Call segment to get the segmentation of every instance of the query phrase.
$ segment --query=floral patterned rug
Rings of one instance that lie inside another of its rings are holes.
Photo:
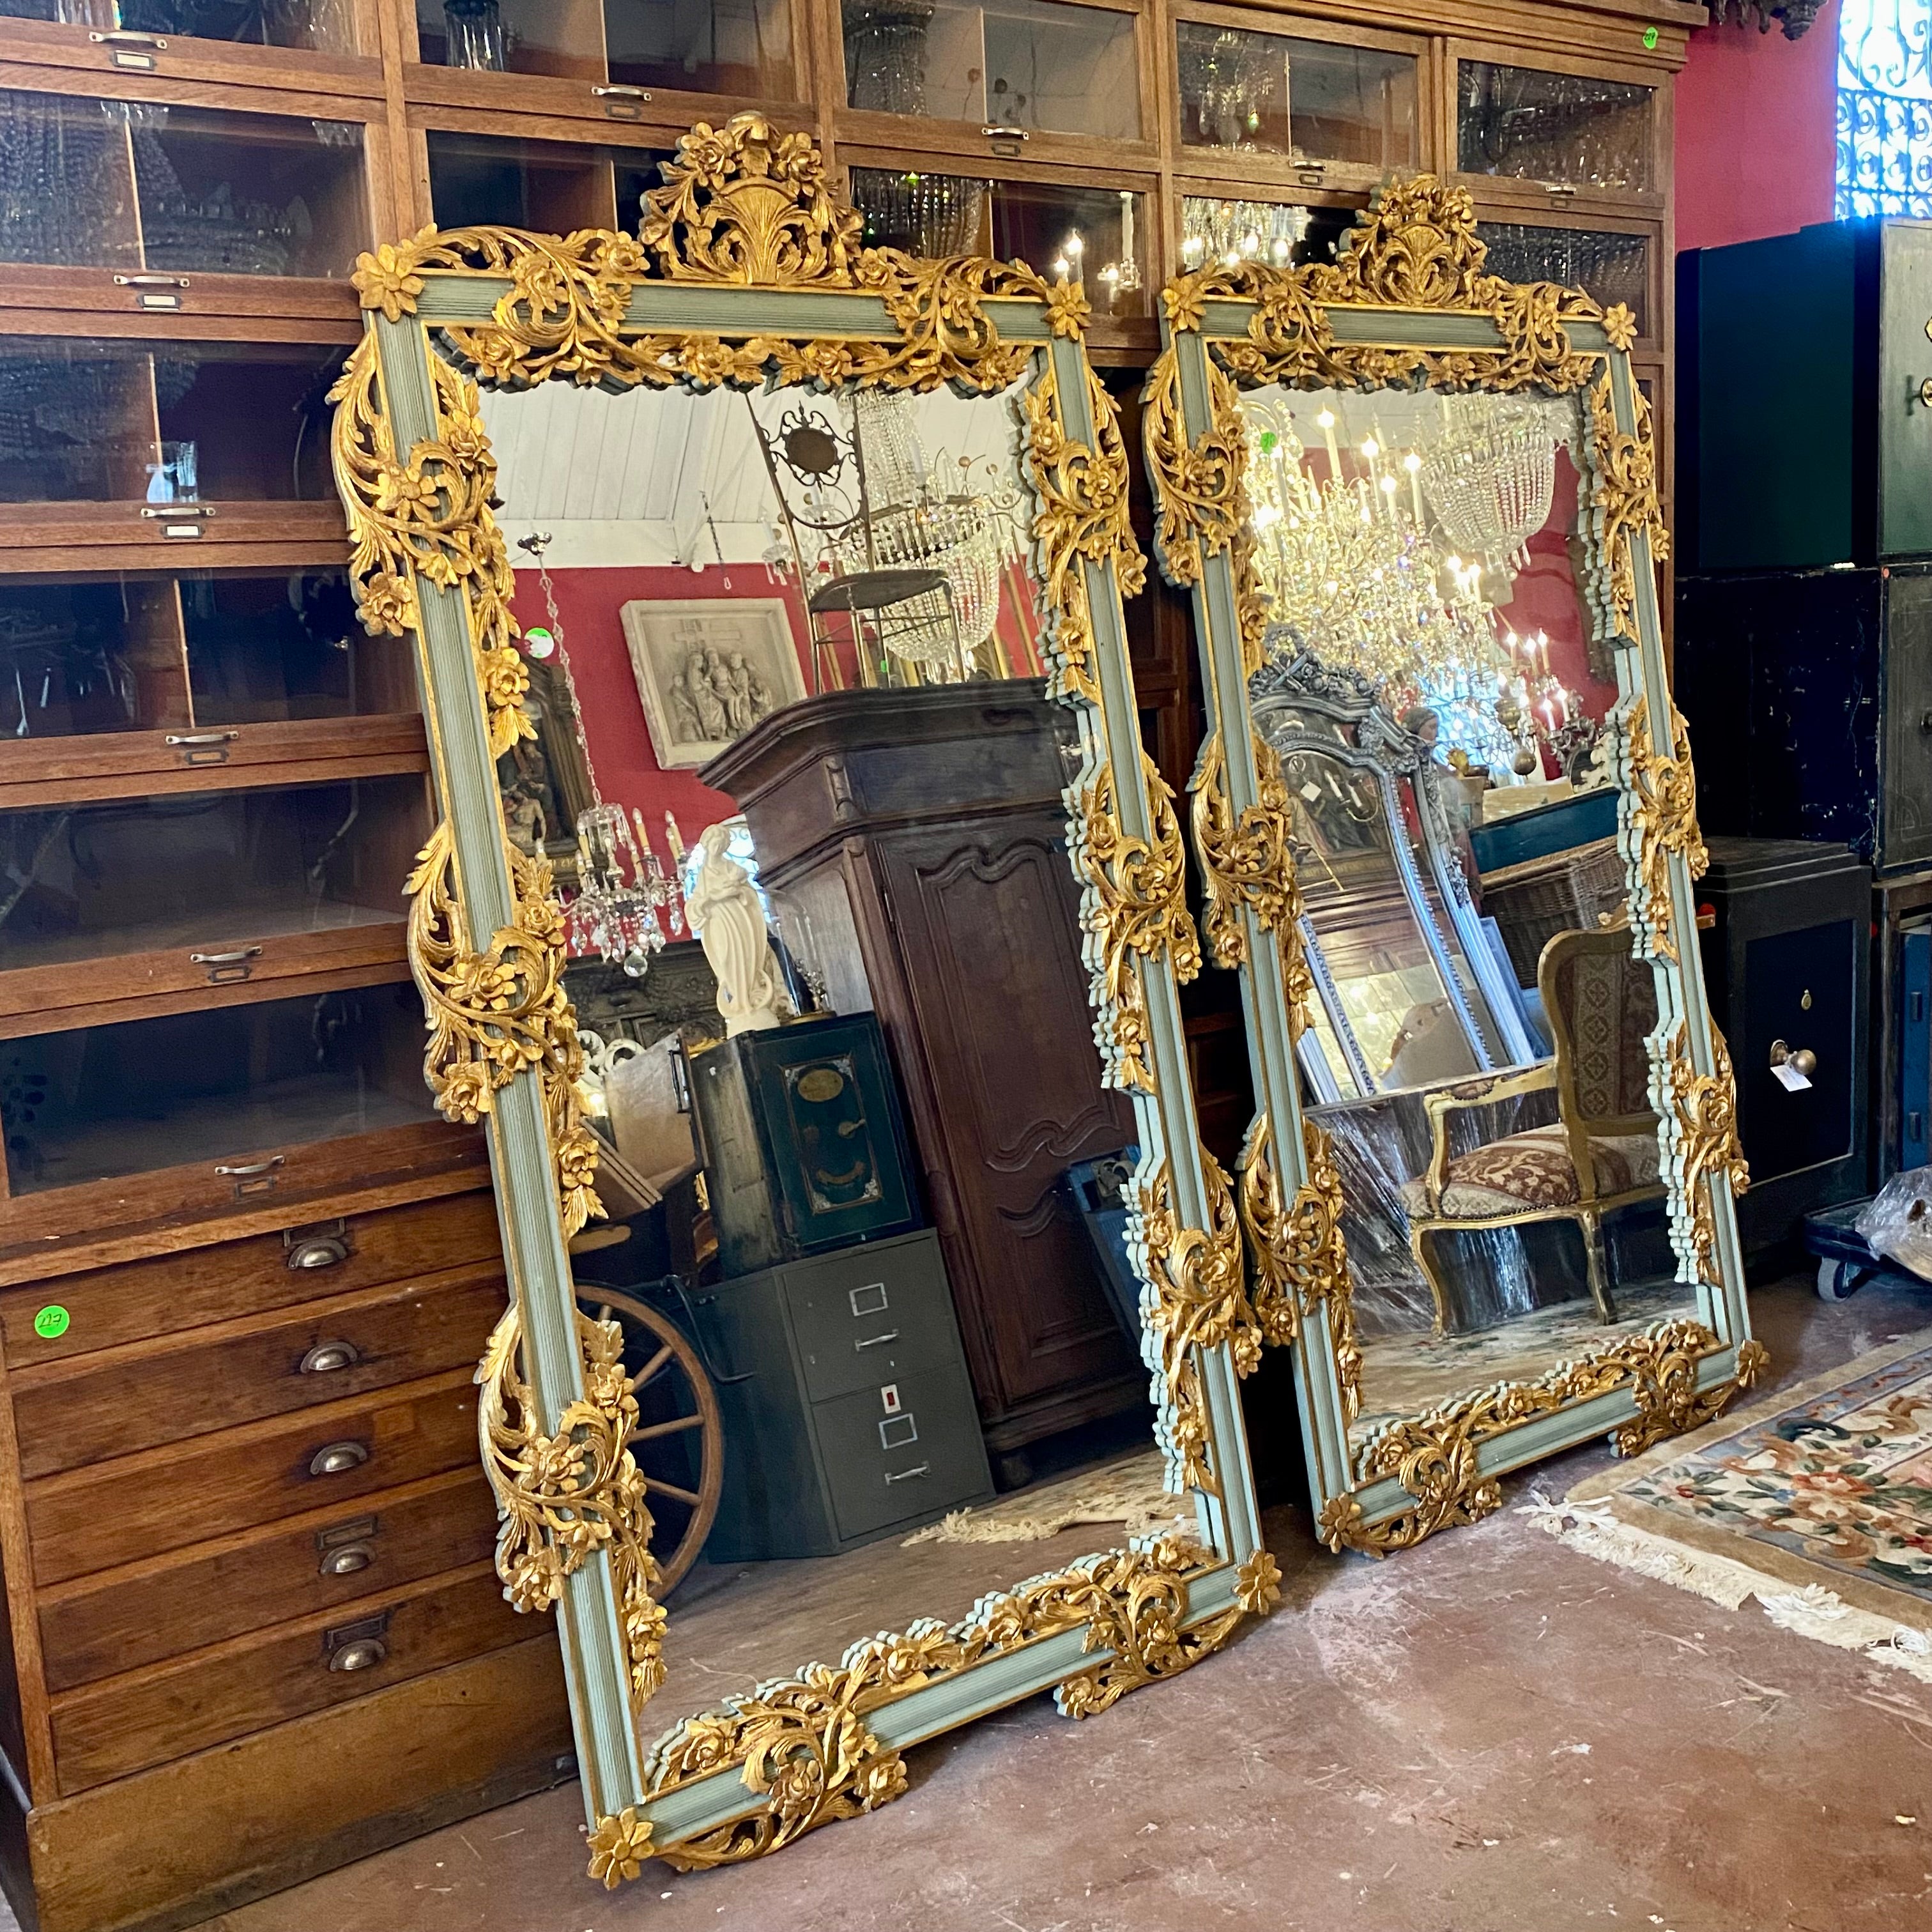
[[[1636,1462],[1577,1486],[1561,1504],[1533,1504],[1541,1526],[1584,1552],[1672,1582],[1734,1608],[1754,1596],[1775,1622],[1840,1647],[1857,1649],[1932,1681],[1932,1332],[1852,1364],[1657,1449]]]

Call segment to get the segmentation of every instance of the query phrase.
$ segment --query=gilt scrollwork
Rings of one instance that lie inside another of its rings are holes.
[[[1228,796],[1226,754],[1221,734],[1216,730],[1204,747],[1191,785],[1192,829],[1204,895],[1202,926],[1216,965],[1232,970],[1246,962],[1250,950],[1241,914],[1250,914],[1261,928],[1280,939],[1292,1013],[1304,1016],[1312,986],[1294,932],[1300,900],[1292,862],[1292,818],[1277,754],[1256,732],[1251,739],[1256,778],[1256,800],[1237,814]]]
[[[1680,1018],[1675,1024],[1652,1070],[1653,1100],[1659,1114],[1661,1156],[1681,1184],[1670,1194],[1672,1240],[1700,1281],[1715,1283],[1723,1280],[1717,1234],[1718,1202],[1744,1192],[1750,1181],[1739,1138],[1734,1070],[1726,1042],[1714,1023],[1711,1028],[1714,1072],[1699,1075],[1690,1054],[1685,1025]]]
[[[1647,696],[1640,692],[1622,710],[1615,735],[1622,782],[1620,837],[1631,880],[1630,920],[1638,957],[1678,962],[1679,953],[1670,878],[1670,860],[1683,857],[1694,881],[1706,871],[1709,858],[1696,820],[1696,783],[1684,720],[1669,698],[1669,752],[1660,752],[1654,741]]]
[[[584,1058],[562,976],[567,956],[548,860],[526,856],[505,838],[504,850],[515,895],[514,922],[496,932],[481,951],[471,944],[456,889],[454,837],[446,819],[436,826],[405,884],[410,900],[406,942],[413,976],[424,1004],[428,1039],[424,1071],[440,1110],[450,1120],[472,1126],[494,1110],[496,1095],[520,1072],[532,1072],[540,1083],[566,1238],[603,1212],[594,1189],[597,1144],[584,1118],[578,1092]]]
[[[1172,793],[1144,752],[1139,753],[1150,809],[1149,836],[1131,836],[1120,826],[1112,760],[1080,798],[1072,842],[1074,865],[1085,883],[1082,918],[1092,942],[1087,950],[1093,971],[1096,1038],[1110,1084],[1152,1094],[1158,1091],[1142,972],[1143,964],[1166,960],[1180,982],[1196,976],[1201,965],[1200,940],[1186,904],[1183,840]]]
[[[1648,539],[1652,565],[1661,563],[1669,555],[1668,538],[1658,494],[1650,406],[1642,391],[1632,385],[1636,431],[1627,434],[1617,425],[1612,374],[1606,367],[1590,390],[1593,454],[1588,511],[1598,540],[1592,553],[1589,587],[1602,632],[1607,638],[1633,644],[1641,642],[1636,624],[1636,574],[1633,538],[1640,534]]]
[[[1073,1630],[1084,1630],[1083,1652],[1095,1658],[1060,1684],[1055,1699],[1064,1714],[1078,1718],[1102,1712],[1138,1685],[1178,1674],[1222,1644],[1244,1614],[1261,1612],[1279,1590],[1279,1572],[1262,1551],[1250,1558],[1237,1578],[1237,1606],[1188,1625],[1188,1583],[1214,1562],[1198,1546],[1176,1537],[1106,1554],[983,1599],[965,1621],[951,1627],[932,1619],[854,1645],[836,1666],[818,1665],[680,1724],[653,1752],[647,1780],[649,1799],[735,1766],[747,1790],[765,1801],[752,1815],[658,1852],[683,1870],[735,1863],[770,1853],[822,1825],[874,1809],[904,1792],[907,1777],[901,1756],[880,1741],[872,1723],[880,1709],[916,1690],[1005,1653]],[[619,1853],[626,1843],[621,1820],[604,1820],[592,1837],[594,1858],[600,1840]]]
[[[1287,1202],[1274,1152],[1271,1121],[1264,1111],[1251,1126],[1240,1160],[1240,1210],[1256,1277],[1252,1297],[1264,1340],[1274,1343],[1292,1342],[1302,1334],[1304,1323],[1318,1310],[1324,1311],[1346,1424],[1359,1412],[1363,1358],[1356,1326],[1346,1245],[1342,1225],[1344,1204],[1341,1180],[1328,1137],[1316,1123],[1302,1122],[1306,1178]]]
[[[1634,1456],[1664,1438],[1711,1420],[1762,1373],[1769,1358],[1761,1344],[1749,1340],[1740,1346],[1734,1375],[1700,1392],[1699,1365],[1722,1346],[1716,1334],[1700,1322],[1682,1318],[1655,1324],[1600,1353],[1563,1364],[1533,1382],[1502,1384],[1461,1397],[1421,1417],[1394,1421],[1370,1434],[1358,1458],[1359,1479],[1364,1484],[1392,1478],[1414,1499],[1412,1507],[1372,1524],[1354,1495],[1337,1496],[1324,1508],[1317,1530],[1331,1550],[1352,1549],[1378,1556],[1412,1545],[1442,1528],[1478,1520],[1501,1506],[1500,1485],[1481,1472],[1479,1444],[1532,1420],[1620,1390],[1628,1390],[1636,1414],[1610,1433],[1611,1446],[1619,1456]]]
[[[477,1370],[478,1434],[484,1469],[495,1495],[500,1520],[495,1561],[506,1598],[521,1612],[549,1610],[562,1597],[565,1581],[599,1552],[608,1555],[628,1661],[628,1690],[634,1718],[663,1682],[664,1611],[652,1597],[660,1574],[649,1547],[652,1525],[643,1478],[626,1445],[638,1420],[638,1404],[623,1364],[620,1328],[578,1313],[586,1394],[562,1410],[553,1432],[543,1432],[520,1363],[520,1318],[513,1306],[497,1324]]]

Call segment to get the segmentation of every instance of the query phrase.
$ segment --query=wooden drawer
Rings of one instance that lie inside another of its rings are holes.
[[[492,1566],[486,1563],[428,1580],[408,1591],[362,1598],[337,1609],[55,1697],[51,1713],[58,1784],[63,1796],[196,1751],[543,1633],[549,1619],[519,1615],[505,1599]]]
[[[24,1492],[34,1581],[44,1586],[291,1516],[334,1505],[448,1470],[473,1466],[478,1455],[472,1370],[465,1368],[373,1396],[356,1399],[29,1482]],[[340,1467],[326,1466],[331,1450]]]
[[[12,1370],[112,1346],[268,1311],[501,1256],[494,1196],[486,1189],[329,1221],[296,1220],[284,1230],[0,1291],[0,1338]],[[70,1318],[64,1334],[50,1339],[35,1333],[34,1316],[51,1303],[65,1309]]]
[[[143,1343],[14,1372],[12,1388],[22,1474],[28,1480],[406,1382],[476,1360],[507,1304],[508,1290],[498,1266],[490,1262],[309,1304],[279,1318],[195,1330],[166,1346]]]
[[[45,1676],[50,1690],[59,1691],[491,1558],[498,1526],[494,1498],[482,1472],[461,1469],[421,1482],[81,1579],[40,1593],[38,1609]]]

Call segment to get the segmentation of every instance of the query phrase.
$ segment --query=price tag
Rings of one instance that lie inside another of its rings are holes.
[[[70,1325],[70,1315],[68,1309],[60,1304],[49,1304],[40,1309],[34,1317],[33,1325],[36,1334],[44,1339],[56,1339],[64,1334]]]
[[[1787,1061],[1774,1065],[1771,1070],[1787,1090],[1795,1091],[1809,1090],[1813,1083]]]

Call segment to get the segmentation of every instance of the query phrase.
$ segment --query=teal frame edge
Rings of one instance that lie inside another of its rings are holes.
[[[594,1833],[621,1814],[653,1854],[704,1837],[766,1809],[770,1796],[746,1782],[740,1762],[666,1786],[654,1768],[686,1720],[646,1748],[628,1687],[626,1649],[610,1558],[598,1552],[566,1576],[556,1610],[589,1823]],[[410,568],[418,611],[418,669],[437,806],[452,829],[462,943],[475,951],[514,920],[517,890],[508,866],[470,594],[464,585],[432,583]],[[526,1069],[502,1085],[484,1120],[508,1274],[525,1339],[533,1429],[548,1434],[586,1388],[566,1238],[538,1075]],[[1079,872],[1080,812],[1091,790],[1109,772],[1120,833],[1129,841],[1153,838],[1158,813],[1145,776],[1118,575],[1112,556],[1076,557],[1091,633],[1092,700],[1064,685],[1055,694],[1076,713],[1082,765],[1067,789],[1070,858]],[[683,285],[636,280],[617,334],[901,343],[902,332],[878,296],[855,290]],[[401,464],[442,434],[434,359],[460,368],[439,337],[444,328],[485,324],[520,292],[506,273],[424,267],[418,292],[400,318],[369,309],[381,412]],[[1193,1632],[1254,1607],[1255,1586],[1242,1580],[1261,1550],[1258,1522],[1230,1350],[1223,1344],[1195,1353],[1209,1421],[1214,1490],[1195,1492],[1203,1560],[1185,1575],[1180,1625]],[[1115,1660],[1120,1652],[1082,1623],[1013,1646],[870,1708],[864,1721],[881,1749],[918,1742]],[[1181,1229],[1204,1228],[1209,1205],[1172,954],[1165,949],[1130,958],[1147,1015],[1147,1054],[1157,1090],[1131,1090],[1146,1175],[1165,1161]],[[987,296],[978,306],[1003,341],[1032,345],[1028,388],[1051,374],[1064,436],[1092,449],[1098,441],[1083,344],[1054,329],[1043,302]],[[1144,1349],[1171,1455],[1173,1418],[1156,1339],[1144,1332]],[[1106,914],[1090,881],[1084,903],[1087,963],[1096,968]],[[1105,1048],[1108,1015],[1096,1010],[1096,1030]],[[1022,429],[1021,469],[1034,489]]]
[[[1351,1448],[1330,1304],[1324,1297],[1302,1310],[1292,1354],[1313,1508],[1330,1546],[1383,1551],[1420,1538],[1412,1533],[1378,1540],[1376,1532],[1416,1517],[1426,1499],[1393,1475],[1360,1480],[1360,1448]],[[1763,1352],[1751,1336],[1733,1197],[1720,1179],[1687,1174],[1673,1155],[1668,1106],[1661,1108],[1680,1279],[1695,1285],[1698,1319],[1717,1340],[1694,1363],[1694,1384],[1670,1392],[1686,1427],[1759,1373]],[[1186,584],[1156,547],[1163,571],[1190,589],[1204,689],[1210,694],[1209,730],[1221,733],[1230,814],[1236,818],[1261,806],[1252,711],[1244,674],[1235,555],[1226,540],[1216,548],[1168,483],[1150,440],[1147,454],[1157,508],[1178,514],[1204,541],[1198,576]],[[1258,1121],[1265,1118],[1284,1199],[1309,1186],[1300,1090],[1280,940],[1244,902],[1239,910],[1248,946],[1240,972]],[[1634,706],[1643,703],[1649,759],[1659,763],[1688,757],[1676,743],[1649,532],[1640,527],[1629,534],[1636,638],[1615,640],[1618,699],[1613,716],[1625,727],[1620,791],[1620,842],[1635,885],[1640,832],[1633,819],[1628,726]],[[1696,944],[1694,873],[1681,844],[1665,856],[1668,913],[1640,922],[1652,936],[1678,934],[1675,958],[1650,951],[1658,993],[1659,1026],[1651,1038],[1654,1078],[1666,1078],[1666,1044],[1681,1022],[1690,1068],[1700,1081],[1728,1087],[1730,1074],[1713,1029]],[[1658,1391],[1634,1380],[1475,1438],[1461,1476],[1465,1496],[1507,1472],[1597,1436],[1654,1423]],[[1375,307],[1363,300],[1326,304],[1313,302],[1335,342],[1446,356],[1504,349],[1505,337],[1491,316],[1425,307]],[[1197,327],[1174,327],[1172,302],[1162,307],[1162,352],[1174,358],[1182,436],[1196,453],[1216,426],[1210,361],[1214,344],[1250,346],[1262,339],[1259,299],[1215,295],[1201,303]],[[1601,360],[1609,374],[1616,430],[1628,439],[1644,434],[1630,361],[1600,321],[1574,316],[1564,323],[1571,349]],[[1687,1237],[1694,1190],[1708,1187],[1716,1268],[1696,1268]],[[1452,1434],[1456,1400],[1415,1420],[1420,1433]],[[1480,1507],[1428,1526],[1439,1528],[1486,1512]],[[1326,379],[1300,386],[1363,388]],[[1587,392],[1574,389],[1577,407],[1588,414]],[[1474,380],[1442,386],[1481,388]]]

